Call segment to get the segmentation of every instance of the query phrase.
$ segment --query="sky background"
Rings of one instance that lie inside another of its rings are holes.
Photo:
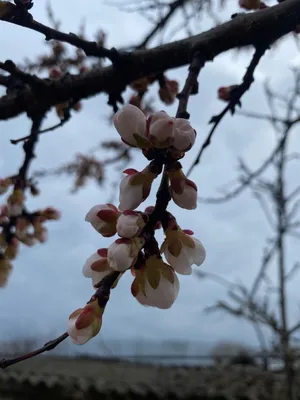
[[[64,332],[69,314],[74,310],[83,306],[93,293],[90,281],[82,276],[81,269],[86,259],[99,248],[109,246],[111,239],[103,239],[83,218],[93,205],[106,202],[110,198],[112,178],[118,176],[114,166],[106,172],[111,179],[101,188],[91,183],[75,195],[71,195],[72,179],[68,177],[40,179],[41,196],[29,200],[28,204],[32,210],[53,205],[62,212],[62,220],[48,224],[49,240],[44,244],[30,248],[22,247],[7,288],[0,291],[0,338],[4,340],[30,337],[36,337],[40,344]],[[187,342],[199,342],[203,351],[217,341],[232,340],[255,346],[257,342],[251,326],[246,322],[221,313],[206,315],[203,309],[226,297],[226,290],[210,280],[201,281],[195,276],[180,276],[181,289],[177,300],[170,310],[162,310],[142,307],[131,295],[130,288],[132,277],[127,273],[113,292],[105,313],[101,334],[80,350],[97,353],[119,341],[163,341],[172,339]],[[195,211],[185,211],[172,204],[170,208],[183,228],[193,230],[207,250],[207,259],[200,269],[218,274],[230,280],[240,279],[245,283],[251,283],[259,266],[266,237],[272,233],[259,206],[248,192],[233,201],[219,206],[200,204]],[[201,197],[216,195],[216,190],[236,177],[237,156],[242,156],[253,169],[258,166],[275,144],[274,133],[268,124],[239,117],[227,116],[218,128],[211,145],[204,154],[201,163],[193,172],[191,178],[198,184],[198,192]],[[72,160],[76,152],[84,152],[97,145],[101,140],[118,138],[117,133],[106,121],[110,112],[105,94],[83,102],[83,110],[61,129],[42,136],[38,145],[37,156],[32,165],[32,170],[55,167]],[[150,27],[149,23],[138,14],[122,12],[107,2],[73,0],[69,1],[51,0],[55,15],[62,20],[61,30],[76,32],[79,24],[84,18],[89,38],[101,27],[108,35],[108,47],[124,46],[137,42]],[[250,51],[243,51],[238,56],[233,52],[218,57],[202,71],[199,80],[199,94],[191,98],[189,106],[191,124],[198,131],[197,143],[184,159],[183,164],[187,170],[209,130],[208,121],[211,116],[221,111],[224,105],[217,100],[216,93],[219,86],[239,83],[250,60]],[[283,90],[293,83],[289,67],[300,63],[294,40],[286,39],[263,59],[255,73],[256,80],[251,91],[243,97],[244,110],[260,112],[267,111],[262,85],[268,77],[273,87]],[[1,61],[11,59],[20,63],[26,58],[34,58],[47,50],[40,34],[2,22],[0,39]],[[15,173],[23,159],[22,146],[12,146],[8,140],[27,135],[30,124],[28,119],[23,115],[15,119],[0,123],[0,177]],[[289,316],[294,322],[300,317],[297,278],[289,287]],[[36,0],[32,13],[39,22],[48,23],[45,8],[45,2]],[[185,67],[167,72],[167,77],[178,79],[182,87],[187,71]],[[287,260],[291,265],[300,257],[297,242],[291,242]],[[236,9],[236,1],[228,0],[229,7],[218,13],[220,19],[227,20]],[[299,175],[299,165],[295,164],[288,177],[291,188],[296,186]],[[193,27],[197,33],[208,29],[212,24],[211,19],[205,18]],[[138,153],[129,167],[143,169],[148,162]],[[155,98],[156,109],[164,109],[171,115],[175,115],[177,103],[167,108]],[[300,144],[297,127],[291,138],[290,147],[294,148]],[[57,117],[50,112],[44,127],[57,122]],[[142,206],[152,205],[155,200],[155,185],[152,194]],[[77,346],[64,345],[72,352],[79,351]],[[172,40],[184,37],[185,32],[179,32]],[[156,86],[149,95],[155,97]],[[181,20],[176,16],[173,25]],[[270,276],[276,278],[275,269]]]

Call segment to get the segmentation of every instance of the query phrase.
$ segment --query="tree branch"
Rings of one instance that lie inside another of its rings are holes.
[[[127,60],[124,64],[123,73],[119,74],[120,68],[112,66],[88,72],[83,76],[72,75],[63,81],[52,82],[51,91],[47,97],[41,93],[34,93],[29,89],[23,89],[17,98],[11,98],[5,95],[0,101],[0,120],[7,119],[15,117],[23,112],[34,111],[40,108],[46,109],[56,104],[68,101],[71,98],[87,98],[102,92],[110,93],[119,91],[129,83],[138,78],[188,64],[197,50],[205,61],[211,60],[218,55],[231,49],[252,45],[256,47],[260,45],[262,40],[271,43],[295,29],[296,25],[300,23],[300,2],[296,0],[287,0],[277,5],[257,12],[241,15],[226,23],[201,34],[148,50],[140,50],[127,54]]]

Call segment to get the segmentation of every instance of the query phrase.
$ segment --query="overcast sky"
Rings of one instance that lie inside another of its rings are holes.
[[[32,210],[52,205],[62,210],[62,219],[58,222],[48,223],[49,239],[47,243],[30,248],[22,247],[7,288],[0,291],[0,337],[4,339],[34,336],[49,340],[65,331],[68,316],[75,309],[83,306],[93,293],[91,282],[82,276],[81,269],[84,262],[97,248],[108,247],[112,239],[103,239],[84,220],[85,214],[93,205],[106,202],[110,192],[109,184],[101,188],[91,184],[74,196],[69,193],[73,181],[69,177],[40,179],[41,196],[28,202]],[[105,313],[101,335],[85,347],[92,350],[113,339],[136,339],[198,341],[209,343],[221,340],[234,340],[256,346],[256,338],[249,324],[220,313],[208,316],[202,312],[204,308],[225,297],[225,291],[214,282],[200,280],[195,276],[180,276],[181,289],[178,299],[169,311],[146,308],[137,303],[130,293],[131,275],[127,274],[113,292]],[[176,216],[182,228],[192,229],[207,249],[207,259],[201,268],[232,280],[239,278],[250,284],[259,266],[265,239],[271,232],[258,205],[248,193],[229,203],[217,206],[199,204],[196,211],[184,211],[173,205],[169,208]],[[274,145],[274,135],[268,124],[227,116],[218,129],[200,164],[193,172],[192,178],[197,184],[200,197],[215,195],[217,189],[235,177],[238,156],[243,156],[250,166],[257,167]],[[107,123],[106,117],[111,111],[106,104],[107,96],[101,95],[83,102],[83,110],[61,129],[41,137],[32,169],[51,168],[71,160],[77,152],[83,152],[98,144],[102,139],[117,138],[117,133]],[[105,5],[97,1],[69,1],[51,0],[55,13],[63,22],[61,29],[74,32],[83,18],[90,36],[101,27],[107,33],[109,47],[135,43],[151,25],[137,14],[125,14],[114,7]],[[200,89],[199,95],[192,98],[189,107],[191,122],[198,133],[197,144],[187,155],[183,163],[187,169],[210,128],[206,125],[212,115],[221,111],[223,104],[215,97],[219,86],[240,83],[250,58],[250,52],[242,52],[237,56],[233,53],[219,56],[202,71],[199,79]],[[296,48],[292,40],[286,40],[262,60],[256,72],[256,80],[251,91],[244,96],[243,109],[260,112],[267,109],[262,88],[263,81],[269,76],[273,87],[281,88],[292,83],[289,67],[292,62],[299,65]],[[41,34],[1,22],[0,48],[2,61],[10,59],[20,63],[25,57],[32,58],[47,50]],[[29,120],[24,116],[5,122],[0,122],[0,176],[14,174],[22,161],[22,148],[10,144],[9,140],[28,134]],[[290,317],[295,321],[298,313],[298,289],[295,283],[290,286]],[[36,0],[32,13],[39,22],[47,23],[44,2]],[[167,77],[178,79],[182,85],[186,75],[187,67],[167,72]],[[288,260],[291,264],[299,258],[297,243],[289,248]],[[146,160],[139,154],[130,167],[140,169],[146,165]],[[296,185],[299,174],[299,164],[289,176],[291,186]],[[155,106],[175,115],[176,105],[167,108],[156,100]],[[204,20],[197,28],[197,33],[211,26],[211,20]],[[56,117],[50,113],[44,127],[56,122]],[[235,8],[224,10],[221,18],[228,19]],[[292,134],[291,147],[299,146],[300,140]],[[154,204],[155,194],[154,190],[144,206]],[[109,170],[110,177],[117,174]],[[182,37],[185,33],[179,33],[176,38]]]

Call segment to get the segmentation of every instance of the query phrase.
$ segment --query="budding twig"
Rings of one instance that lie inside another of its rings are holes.
[[[11,5],[15,12],[10,12],[7,17],[2,16],[1,20],[17,25],[22,26],[40,33],[44,34],[47,41],[52,40],[56,40],[67,43],[76,47],[83,50],[87,56],[92,56],[110,59],[113,63],[118,55],[117,50],[113,49],[109,50],[101,46],[96,42],[93,42],[82,39],[76,35],[72,33],[68,34],[57,30],[35,21],[31,14],[29,12],[25,12],[19,13],[18,7]]]
[[[187,107],[190,94],[198,94],[198,84],[197,79],[201,69],[205,66],[205,58],[197,52],[196,52],[193,58],[189,68],[189,73],[184,86],[181,92],[177,96],[179,100],[179,104],[178,109],[176,115],[177,118],[182,118],[189,119],[190,115],[187,111]]]
[[[262,57],[265,53],[269,46],[269,44],[265,44],[257,47],[251,61],[243,78],[242,83],[233,90],[231,96],[229,103],[220,114],[213,116],[209,122],[210,123],[214,123],[206,139],[200,149],[196,158],[187,173],[187,176],[189,176],[195,167],[195,166],[199,164],[202,155],[205,149],[210,145],[212,137],[217,127],[229,110],[233,114],[234,114],[236,106],[240,105],[240,100],[246,91],[248,91],[251,85],[254,81],[254,74],[255,70],[259,63]]]
[[[19,79],[23,82],[29,85],[30,85],[33,90],[42,90],[46,89],[48,85],[44,79],[41,79],[34,75],[26,73],[22,71],[17,67],[13,61],[9,60],[8,60],[4,62],[5,63],[0,62],[0,68],[5,71],[10,73],[11,75],[12,76]]]
[[[70,117],[62,120],[58,123],[50,127],[39,131],[38,134],[38,135],[50,132],[55,130],[60,127],[62,127],[68,120],[69,122]],[[16,139],[12,139],[10,140],[11,144],[15,145],[26,140],[30,138],[30,135],[29,135]]]
[[[31,131],[30,135],[27,141],[23,145],[25,156],[23,163],[19,170],[18,175],[16,179],[17,187],[23,190],[26,186],[27,176],[29,168],[31,162],[34,157],[34,149],[36,144],[38,140],[38,135],[40,126],[42,122],[44,115],[37,117],[33,119]]]
[[[34,357],[43,353],[47,351],[53,350],[55,348],[69,336],[67,332],[64,333],[57,338],[46,343],[45,345],[38,349],[20,356],[15,358],[8,359],[4,359],[0,360],[0,369],[4,369],[12,365],[16,364]]]

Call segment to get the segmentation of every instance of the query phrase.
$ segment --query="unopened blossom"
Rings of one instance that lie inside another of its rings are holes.
[[[162,101],[167,105],[172,105],[175,100],[178,93],[178,87],[179,89],[178,81],[174,80],[170,80],[166,78],[165,79],[164,85],[159,89],[159,96],[161,100]]]
[[[259,0],[239,0],[239,5],[240,7],[248,10],[252,10],[259,9],[261,1]]]
[[[100,233],[105,237],[110,237],[116,234],[116,226],[117,220],[120,214],[118,210],[114,205],[110,204],[103,204],[97,205],[92,207],[85,217],[85,221],[90,222],[96,231]]]
[[[26,232],[30,225],[30,223],[27,218],[23,217],[18,217],[16,220],[15,228],[16,230],[16,234],[18,237],[23,235]]]
[[[206,257],[206,253],[205,249],[200,241],[192,236],[194,232],[187,230],[181,230],[176,223],[175,225],[168,228],[165,231],[166,238],[162,245],[161,250],[164,254],[168,262],[176,272],[180,274],[187,275],[191,274],[192,272],[191,266],[194,264],[200,266],[204,261]]]
[[[146,77],[142,77],[144,78],[140,78],[132,82],[129,86],[134,90],[138,92],[144,92],[147,90],[149,83],[149,79]]]
[[[181,118],[176,118],[175,120],[174,131],[173,148],[174,148],[179,151],[184,152],[185,152],[191,149],[195,142],[196,138],[196,133],[195,129],[193,129],[188,120]]]
[[[141,249],[145,241],[141,238],[137,238],[129,239],[119,238],[109,246],[107,256],[109,264],[112,269],[116,271],[123,272],[130,268],[134,264]]]
[[[21,214],[23,210],[25,197],[22,190],[20,189],[15,189],[12,194],[8,197],[7,201],[8,213],[9,216],[17,216]]]
[[[121,181],[120,185],[119,202],[120,200],[119,209],[122,211],[129,210],[133,210],[137,208],[149,195],[153,181],[157,177],[160,172],[148,166],[143,171],[139,172],[134,169],[126,169],[124,172],[127,176]]]
[[[142,110],[142,99],[140,95],[138,94],[136,95],[132,95],[129,100],[128,103],[132,105],[137,107]]]
[[[84,344],[99,333],[102,324],[102,320],[103,310],[99,305],[97,300],[92,301],[94,302],[89,303],[83,308],[78,309],[71,314],[68,321],[68,327],[67,331],[74,343],[80,345]]]
[[[152,145],[157,148],[168,148],[173,144],[174,140],[174,128],[176,120],[175,118],[170,117],[167,113],[163,111],[159,111],[151,115],[148,119],[147,123],[148,127],[148,131],[147,136]]]
[[[10,275],[12,271],[12,265],[9,260],[4,257],[5,256],[0,255],[0,287],[4,287],[6,286]]]
[[[131,289],[132,294],[141,305],[156,307],[162,309],[167,309],[171,307],[178,296],[179,288],[179,281],[173,269],[161,259],[156,256],[150,256],[142,267],[134,272],[135,278],[132,284]]]
[[[99,282],[108,274],[114,270],[110,266],[107,257],[108,252],[106,248],[102,248],[88,258],[85,263],[82,270],[84,276],[92,279],[93,286],[96,287]]]
[[[195,183],[187,178],[186,177],[183,172],[180,163],[176,163],[173,167],[168,170],[170,180],[170,184],[169,191],[170,189],[170,194],[175,204],[182,208],[190,210],[196,209],[197,205],[197,187]]]
[[[18,239],[25,245],[29,247],[30,247],[34,246],[37,242],[37,239],[33,234],[29,233],[25,233],[20,236],[18,234]]]
[[[177,151],[181,152],[185,152],[191,149],[191,148],[195,142],[196,136],[196,132],[191,126],[188,120],[181,118],[176,118],[170,117],[167,113],[163,111],[159,111],[151,115],[148,119],[147,124],[148,128],[147,133],[148,138],[154,147],[160,148],[164,148],[171,147]]]
[[[47,241],[48,237],[48,230],[44,226],[40,225],[36,227],[35,228],[34,233],[34,237],[41,243],[45,243]]]
[[[149,144],[146,138],[146,118],[143,112],[137,107],[131,104],[127,104],[114,115],[113,119],[114,125],[116,129],[120,135],[123,142],[132,147],[149,147]]]
[[[56,209],[52,207],[49,207],[40,212],[40,214],[48,220],[56,220],[60,219],[61,215],[59,211]]]
[[[118,235],[123,238],[132,238],[138,235],[142,230],[146,223],[147,217],[147,216],[142,214],[142,213],[130,210],[125,210],[120,216],[117,221],[117,227],[116,225]]]
[[[232,91],[238,87],[238,85],[233,85],[229,86],[224,86],[219,88],[218,91],[218,98],[223,101],[228,102],[231,100],[232,96]]]
[[[6,193],[9,188],[9,187],[11,184],[11,180],[7,178],[5,179],[0,179],[0,195],[1,195],[5,193]]]

